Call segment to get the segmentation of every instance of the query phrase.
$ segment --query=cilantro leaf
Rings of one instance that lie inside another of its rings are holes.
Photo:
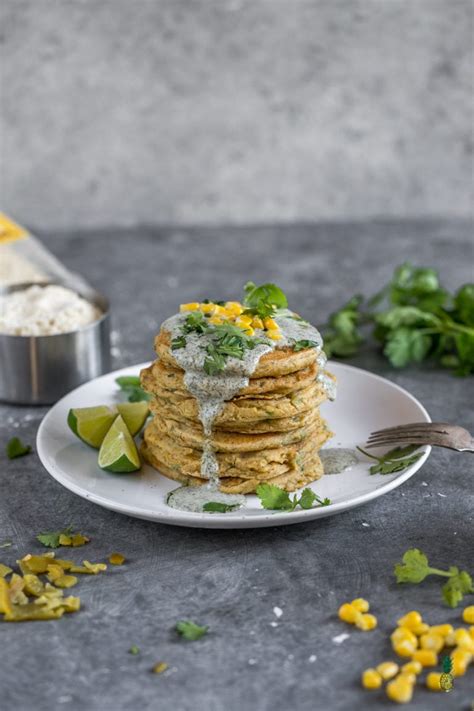
[[[474,326],[474,284],[464,284],[457,292],[454,298],[454,305],[457,318],[460,322],[466,325]]]
[[[293,349],[296,353],[297,352],[301,350],[318,347],[318,343],[315,342],[315,341],[304,339],[297,341],[293,343]]]
[[[275,284],[269,283],[257,286],[252,282],[247,282],[244,288],[245,295],[243,303],[246,307],[245,313],[256,315],[263,319],[274,314],[277,309],[286,309],[288,305],[287,298],[283,291]]]
[[[347,357],[355,354],[363,340],[359,330],[359,326],[362,319],[362,315],[360,311],[362,300],[362,296],[355,296],[338,311],[331,314],[328,323],[322,327],[324,338],[324,349],[328,357],[333,356]]]
[[[449,578],[442,588],[442,596],[444,601],[451,607],[456,607],[466,594],[474,592],[473,582],[470,574],[465,571],[461,571],[455,566],[451,566],[447,572],[430,566],[429,565],[427,556],[418,549],[409,549],[403,554],[402,562],[395,565],[394,572],[396,577],[397,583],[420,583],[429,575],[436,575]]]
[[[176,350],[181,349],[186,347],[186,339],[184,335],[182,335],[172,339],[171,344],[171,348],[172,350]]]
[[[177,622],[175,628],[178,633],[184,638],[190,641],[194,641],[199,639],[203,636],[208,633],[208,626],[201,626],[192,621],[188,620],[182,620]]]
[[[184,334],[195,332],[199,334],[205,333],[210,327],[204,315],[201,311],[196,311],[188,314],[182,327],[182,330]]]
[[[264,509],[287,511],[293,511],[298,505],[304,509],[308,509],[313,508],[314,504],[321,506],[328,506],[331,502],[329,498],[322,499],[309,488],[305,488],[299,498],[296,494],[291,498],[289,494],[278,486],[266,483],[262,483],[257,486],[256,492]]]
[[[40,543],[46,547],[54,548],[58,548],[60,545],[60,539],[59,541],[61,535],[70,536],[72,533],[72,525],[62,530],[51,532],[43,532],[37,535],[36,538]]]
[[[420,447],[417,445],[409,445],[405,447],[397,447],[380,456],[375,455],[366,451],[359,447],[356,448],[369,458],[376,460],[377,463],[372,465],[369,470],[371,474],[390,474],[399,472],[404,470],[416,462],[422,456],[421,452],[413,454]]]
[[[12,437],[8,442],[6,448],[7,457],[10,459],[13,459],[24,456],[30,453],[32,450],[31,446],[23,444],[18,437]]]
[[[114,380],[119,387],[128,398],[129,402],[147,401],[151,399],[151,396],[142,389],[139,376],[120,376]]]
[[[399,327],[388,334],[384,352],[393,366],[399,368],[406,366],[409,362],[421,362],[425,357],[430,349],[432,344],[432,340],[430,336],[425,334],[421,331],[404,327]]]
[[[140,652],[140,650],[138,646],[136,645],[132,645],[128,651],[129,651],[129,654],[134,655],[138,655]]]
[[[226,504],[222,502],[208,502],[203,505],[203,510],[207,512],[226,513],[234,510],[239,508],[240,504]]]

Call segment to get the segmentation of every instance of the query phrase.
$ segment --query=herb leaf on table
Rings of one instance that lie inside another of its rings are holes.
[[[10,459],[13,459],[24,456],[30,453],[32,450],[31,446],[23,444],[18,437],[12,437],[8,442],[6,448],[7,457]]]
[[[175,629],[181,636],[187,640],[192,641],[198,640],[208,632],[208,626],[201,626],[190,620],[181,620],[176,623]]]

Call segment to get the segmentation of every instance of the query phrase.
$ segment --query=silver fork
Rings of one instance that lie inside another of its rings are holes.
[[[401,443],[438,446],[458,451],[474,452],[474,439],[468,430],[460,426],[436,422],[422,422],[402,425],[379,430],[371,433],[367,441],[367,448],[371,448]]]

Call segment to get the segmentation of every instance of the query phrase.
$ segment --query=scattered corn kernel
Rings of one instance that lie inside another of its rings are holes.
[[[420,647],[423,649],[427,649],[434,650],[437,654],[444,646],[444,639],[441,635],[430,632],[430,633],[425,634],[420,637]]]
[[[402,640],[393,644],[393,649],[398,656],[405,657],[411,657],[416,650],[416,645],[409,640]]]
[[[11,604],[9,592],[9,586],[6,580],[2,577],[0,577],[0,613],[8,614],[11,610]]]
[[[406,663],[401,667],[401,672],[404,673],[414,674],[416,675],[420,674],[422,670],[422,666],[420,662],[411,660],[413,661],[411,661]]]
[[[420,636],[429,632],[430,630],[430,626],[426,623],[423,622],[418,625],[413,627],[411,631],[417,636]]]
[[[199,310],[200,306],[199,303],[195,302],[190,303],[181,304],[180,307],[180,312],[195,311]]]
[[[415,649],[418,645],[418,641],[416,637],[412,631],[407,628],[403,627],[397,627],[391,635],[391,640],[393,644],[403,641],[407,641],[411,643]]]
[[[464,649],[457,648],[451,653],[452,665],[452,675],[456,677],[464,675],[469,664],[472,658],[472,654]]]
[[[474,654],[474,642],[471,636],[467,630],[463,628],[458,628],[460,629],[455,630],[454,635],[456,646],[465,649],[470,652]]]
[[[161,674],[162,673],[168,669],[168,664],[164,662],[159,662],[152,668],[153,673],[157,674]]]
[[[25,574],[23,578],[24,582],[24,590],[28,595],[37,596],[41,595],[44,589],[44,584],[37,575],[31,574]]]
[[[397,675],[399,668],[398,664],[392,661],[388,661],[379,664],[376,668],[376,671],[379,673],[383,680],[387,681]]]
[[[349,603],[345,603],[339,607],[338,615],[341,620],[354,625],[356,621],[360,618],[361,614],[358,610]]]
[[[369,631],[375,629],[377,625],[377,618],[373,615],[369,613],[362,613],[355,623],[357,627],[363,631]]]
[[[442,689],[440,682],[441,678],[441,673],[437,672],[430,672],[426,678],[426,684],[427,688],[433,691],[441,691]]]
[[[0,578],[3,578],[13,572],[13,570],[9,567],[5,565],[0,563]]]
[[[436,652],[432,650],[428,649],[419,649],[414,652],[412,656],[413,660],[420,662],[423,667],[433,666],[437,666],[438,662],[438,657]]]
[[[441,625],[430,626],[429,631],[431,633],[441,635],[443,638],[447,636],[454,631],[452,625],[450,624],[439,624]]]
[[[363,672],[361,681],[363,688],[372,690],[380,688],[382,684],[382,676],[377,670],[372,668],[368,668]]]
[[[366,599],[362,598],[355,598],[350,604],[358,610],[363,613],[364,613],[368,612],[370,608],[370,604],[369,603]]]
[[[415,673],[407,672],[401,672],[397,677],[398,680],[402,681],[402,680],[407,682],[413,685],[414,684],[416,683],[416,675]]]
[[[469,631],[470,635],[474,641],[474,626],[470,626]]]
[[[122,554],[118,553],[112,553],[109,557],[109,562],[113,565],[121,565],[125,562],[125,558]]]
[[[398,703],[407,703],[411,701],[413,694],[413,684],[409,683],[406,679],[401,679],[397,677],[387,684],[386,691],[388,698]]]
[[[278,325],[274,319],[270,317],[266,317],[264,320],[264,325],[267,330],[278,330],[279,326]]]
[[[268,330],[266,333],[267,336],[272,340],[279,340],[282,338],[282,334],[277,330]]]
[[[474,624],[474,605],[472,605],[467,607],[463,610],[462,617],[463,621],[469,624]]]
[[[399,619],[397,624],[401,627],[405,627],[411,630],[417,627],[423,622],[421,614],[417,611],[411,611]]]

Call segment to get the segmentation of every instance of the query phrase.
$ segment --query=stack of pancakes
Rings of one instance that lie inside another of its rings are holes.
[[[317,350],[312,348],[296,352],[289,346],[263,354],[246,387],[224,405],[214,421],[210,443],[219,463],[219,489],[225,493],[252,493],[261,482],[272,483],[288,491],[293,491],[321,477],[323,471],[318,451],[332,435],[318,409],[327,398],[326,390],[316,377],[321,368],[317,361]],[[207,484],[200,471],[201,456],[206,438],[200,421],[198,402],[185,386],[184,372],[177,363],[170,348],[170,333],[162,329],[154,343],[159,358],[141,373],[142,387],[153,396],[149,406],[154,417],[145,429],[142,451],[145,460],[169,478],[190,485]]]

